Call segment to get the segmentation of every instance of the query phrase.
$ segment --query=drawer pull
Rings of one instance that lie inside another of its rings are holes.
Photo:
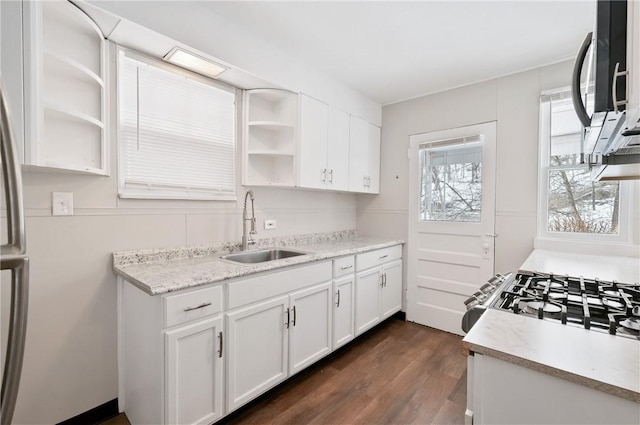
[[[390,255],[386,254],[381,256],[378,258],[382,259],[386,258]]]
[[[346,266],[342,266],[341,268],[342,270],[346,270],[352,268],[353,266],[354,265],[350,265]]]
[[[199,309],[212,305],[211,301],[206,303],[203,303],[197,306],[193,307],[188,307],[184,308],[184,311],[187,312]]]

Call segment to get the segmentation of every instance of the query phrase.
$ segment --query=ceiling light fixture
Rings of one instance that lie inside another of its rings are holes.
[[[176,46],[164,56],[164,59],[169,62],[188,69],[192,71],[211,78],[218,78],[222,73],[228,69],[207,59],[182,49]]]

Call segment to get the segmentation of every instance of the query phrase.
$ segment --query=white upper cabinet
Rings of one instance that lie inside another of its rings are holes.
[[[9,51],[3,47],[2,70],[8,69],[5,84],[22,90],[23,98],[18,100],[14,94],[12,109],[23,107],[24,115],[18,114],[14,121],[19,141],[23,142],[20,150],[23,164],[28,165],[103,175],[108,174],[107,112],[106,103],[107,45],[101,31],[91,19],[74,5],[66,1],[37,2],[26,1],[13,5],[9,14],[2,14],[2,26],[9,25],[7,31],[22,31],[13,35],[12,40],[16,40]],[[18,65],[6,63],[21,54],[23,73],[17,74]],[[9,35],[3,30],[3,41]],[[23,25],[12,22],[7,21],[16,19]]]
[[[298,94],[284,90],[267,89],[246,90],[244,98],[244,108],[243,157],[242,184],[250,186],[273,186],[294,187],[296,180],[295,171],[297,108]]]
[[[351,116],[350,121],[350,141],[349,164],[349,191],[353,192],[370,193],[379,193],[380,151],[380,128],[358,117]]]
[[[323,189],[327,187],[328,174],[327,165],[327,151],[329,116],[329,107],[328,105],[306,95],[300,93],[300,115],[299,148],[299,186],[304,188]]]
[[[321,189],[344,191],[348,191],[349,143],[349,115],[339,110],[306,95],[300,93],[300,109],[299,166],[299,186],[304,188]]]

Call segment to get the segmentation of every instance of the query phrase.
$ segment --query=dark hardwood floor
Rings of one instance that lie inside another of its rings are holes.
[[[412,323],[392,319],[321,362],[292,380],[257,400],[225,420],[224,424],[333,424],[463,424],[466,401],[466,360],[460,349],[461,337]]]
[[[219,422],[226,425],[245,424],[276,424],[280,425],[325,424],[463,424],[466,401],[466,360],[460,349],[461,337],[412,323],[391,319],[337,352]],[[111,425],[129,424],[122,414],[115,422],[106,422]]]

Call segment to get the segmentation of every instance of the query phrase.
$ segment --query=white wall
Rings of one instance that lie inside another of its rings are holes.
[[[573,62],[565,62],[492,80],[383,107],[382,124],[380,196],[358,196],[357,226],[359,233],[407,239],[408,179],[408,164],[407,153],[410,135],[497,120],[496,231],[499,235],[495,245],[495,271],[502,272],[517,270],[533,248],[537,229],[538,128],[539,98],[541,91],[569,85]],[[638,225],[634,231],[634,243],[638,243]],[[638,207],[634,215],[638,222]]]

